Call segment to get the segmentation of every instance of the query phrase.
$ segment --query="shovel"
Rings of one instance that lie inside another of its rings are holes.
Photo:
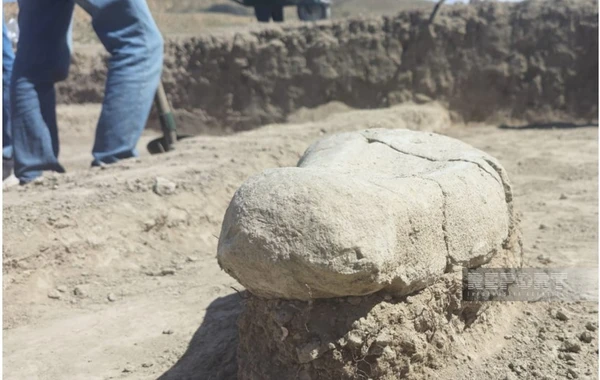
[[[176,124],[161,80],[159,84],[155,97],[155,104],[157,108],[163,136],[153,140],[148,143],[147,148],[150,154],[158,154],[174,150],[175,143],[180,140],[190,136],[184,135],[178,135],[176,129]]]

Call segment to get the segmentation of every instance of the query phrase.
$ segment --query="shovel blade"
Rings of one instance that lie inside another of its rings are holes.
[[[165,137],[161,137],[151,141],[147,144],[147,148],[148,152],[152,155],[159,154],[174,150],[174,144],[169,144],[165,141]],[[177,141],[187,138],[192,137],[189,135],[177,135]]]

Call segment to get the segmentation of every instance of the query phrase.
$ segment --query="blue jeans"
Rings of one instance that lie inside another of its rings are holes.
[[[12,125],[15,167],[15,174],[22,184],[33,180],[47,170],[64,172],[64,168],[58,162],[59,144],[54,83],[66,79],[70,63],[71,41],[71,22],[75,2],[90,14],[95,32],[110,55],[105,91],[101,114],[97,125],[94,146],[92,152],[94,166],[113,163],[121,159],[137,156],[136,145],[144,128],[160,78],[163,60],[163,40],[149,10],[145,0],[19,0],[19,24],[20,34],[11,84]]]
[[[12,47],[12,43],[8,36],[8,32],[5,20],[3,19],[3,56],[2,60],[3,72],[3,98],[2,102],[3,110],[3,159],[11,159],[13,149],[11,139],[10,94],[9,87],[10,89],[10,80],[12,73],[14,55]]]

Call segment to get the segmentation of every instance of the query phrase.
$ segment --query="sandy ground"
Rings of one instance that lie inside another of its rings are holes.
[[[243,288],[218,268],[215,255],[222,216],[234,191],[248,176],[269,167],[294,165],[306,147],[315,139],[335,132],[377,126],[382,111],[374,111],[337,129],[322,128],[322,124],[275,125],[230,136],[202,136],[182,141],[175,153],[149,157],[143,145],[155,135],[148,131],[140,143],[141,157],[103,169],[88,169],[94,126],[99,107],[95,105],[60,106],[62,160],[68,171],[67,175],[47,177],[41,184],[12,188],[4,192],[3,294],[4,379],[235,379],[236,318],[240,311],[242,298],[235,290]],[[513,181],[517,205],[522,215],[526,265],[536,267],[597,267],[598,237],[598,129],[593,127],[554,128],[557,124],[544,128],[502,128],[492,125],[456,125],[445,132],[493,155],[503,163]],[[464,342],[466,355],[458,354],[438,373],[446,378],[597,378],[598,342],[594,330],[591,344],[579,341],[580,334],[597,326],[597,303],[554,304],[517,303],[503,306],[507,322],[499,315],[495,327]],[[172,194],[158,195],[152,190],[157,177],[162,177],[178,185]],[[304,110],[291,118],[297,123],[327,116],[327,108],[312,111]],[[564,341],[578,341],[582,350],[567,357],[559,350]],[[343,105],[333,105],[330,113],[348,111]],[[555,318],[557,309],[568,317],[567,322]]]

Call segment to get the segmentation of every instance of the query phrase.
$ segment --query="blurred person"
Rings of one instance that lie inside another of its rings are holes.
[[[11,40],[9,37],[8,29],[4,17],[3,18],[3,56],[2,60],[3,72],[3,124],[3,182],[11,175],[13,166],[12,158],[13,154],[13,149],[11,139],[10,97],[9,89],[14,59],[14,54]]]
[[[256,19],[260,22],[268,22],[272,19],[275,22],[284,22],[284,10],[282,5],[264,5],[262,6],[255,6],[254,8]]]
[[[160,78],[163,59],[163,41],[145,0],[19,0],[19,11],[18,22],[20,33],[10,86],[13,152],[16,176],[22,184],[29,183],[47,171],[63,173],[64,169],[58,160],[59,150],[59,140],[56,116],[56,98],[54,84],[67,78],[71,52],[71,26],[75,2],[91,16],[92,25],[99,39],[110,55],[102,110],[96,129],[92,166],[98,166],[114,163],[121,159],[137,156],[136,145],[144,128]]]

